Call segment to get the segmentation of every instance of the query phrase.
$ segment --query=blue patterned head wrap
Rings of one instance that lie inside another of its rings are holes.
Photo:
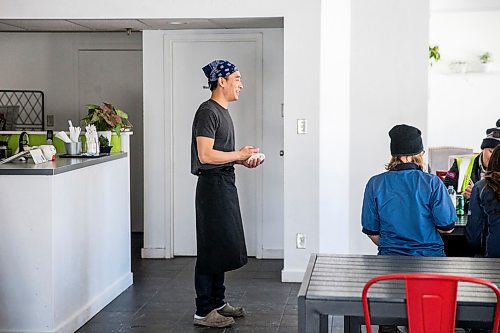
[[[202,68],[203,72],[208,79],[209,86],[211,82],[217,81],[218,77],[226,77],[239,70],[235,65],[230,62],[226,60],[215,60]]]

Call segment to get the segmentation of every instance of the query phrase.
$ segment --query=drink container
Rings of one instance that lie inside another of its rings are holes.
[[[464,208],[464,196],[459,194],[457,194],[456,197],[456,210],[457,216],[461,216],[465,215]]]

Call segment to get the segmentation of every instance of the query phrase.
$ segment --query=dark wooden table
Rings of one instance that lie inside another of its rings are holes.
[[[364,323],[361,296],[363,287],[370,278],[380,275],[396,273],[428,273],[471,276],[486,279],[500,286],[500,259],[485,258],[380,256],[370,255],[318,255],[312,254],[310,261],[298,295],[298,317],[299,333],[328,332],[328,315],[344,316],[344,332],[360,332],[360,324]],[[490,327],[497,298],[488,288],[469,284],[460,284],[457,309],[457,327]],[[406,314],[404,284],[396,282],[387,282],[374,286],[369,294],[373,324],[381,324],[396,323],[403,326],[406,322]]]

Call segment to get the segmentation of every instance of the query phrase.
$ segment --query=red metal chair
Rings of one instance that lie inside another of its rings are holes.
[[[494,315],[492,332],[498,332],[500,317],[500,290],[496,285],[489,281],[482,279],[467,277],[430,274],[390,274],[381,276],[375,277],[368,281],[363,288],[362,297],[363,308],[367,333],[372,333],[369,307],[367,295],[370,287],[374,284],[380,281],[391,280],[404,280],[406,285],[406,296],[408,327],[410,333],[453,333],[455,329],[457,294],[458,282],[463,282],[481,284],[486,286],[493,290],[497,297],[497,302]]]

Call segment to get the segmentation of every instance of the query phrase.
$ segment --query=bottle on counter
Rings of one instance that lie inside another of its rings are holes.
[[[453,204],[455,208],[455,210],[457,205],[456,200],[456,192],[453,186],[449,185],[451,186],[448,186],[448,193]]]
[[[46,144],[48,145],[52,145],[53,143],[53,131],[51,130],[47,130],[46,140]]]

